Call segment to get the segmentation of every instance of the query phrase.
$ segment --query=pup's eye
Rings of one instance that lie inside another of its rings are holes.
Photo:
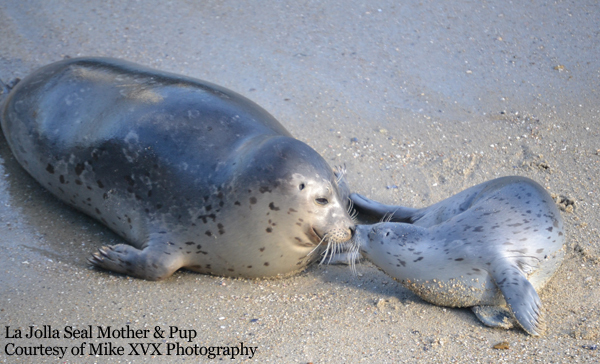
[[[327,205],[329,201],[325,198],[317,198],[315,201],[320,205]]]
[[[304,183],[300,183],[302,184],[299,184],[298,188],[300,189],[298,190],[303,190],[305,188],[305,184]]]

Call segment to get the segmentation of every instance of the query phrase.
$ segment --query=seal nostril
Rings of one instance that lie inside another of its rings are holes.
[[[349,227],[351,237],[354,237],[356,232],[356,226],[353,226]]]

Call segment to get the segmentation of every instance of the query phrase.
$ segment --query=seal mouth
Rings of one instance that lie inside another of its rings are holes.
[[[312,227],[309,230],[309,236],[310,236],[312,241],[315,242],[315,240],[317,245],[318,245],[323,241],[323,237],[319,235],[319,233],[314,229],[316,228]]]

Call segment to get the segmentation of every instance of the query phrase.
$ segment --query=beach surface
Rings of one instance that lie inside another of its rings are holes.
[[[216,83],[244,95],[270,112],[296,137],[310,145],[332,165],[345,165],[351,190],[386,203],[425,207],[481,182],[501,176],[518,175],[534,179],[555,196],[566,225],[567,254],[563,264],[540,294],[545,310],[546,334],[536,339],[520,329],[504,330],[483,326],[469,309],[441,308],[425,302],[368,262],[359,264],[355,275],[348,266],[319,265],[289,278],[274,280],[229,279],[180,271],[165,281],[150,282],[88,268],[86,259],[100,246],[116,244],[122,240],[101,224],[62,204],[19,167],[2,136],[0,140],[0,363],[165,363],[222,361],[273,363],[494,363],[501,362],[588,363],[600,361],[600,210],[599,206],[600,146],[600,7],[597,1],[511,2],[362,1],[117,1],[5,0],[0,3],[0,78],[5,82],[65,57],[94,56],[114,57]],[[18,350],[36,347],[34,355],[12,355]],[[209,347],[223,347],[211,361]],[[40,338],[26,338],[32,325]]]

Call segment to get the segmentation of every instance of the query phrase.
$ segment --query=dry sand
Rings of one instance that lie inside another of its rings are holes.
[[[129,362],[204,362],[205,356],[165,356],[165,345],[176,341],[188,346],[258,346],[252,361],[277,363],[434,362],[598,362],[600,358],[600,258],[598,181],[600,162],[600,36],[598,25],[600,7],[595,0],[547,2],[465,1],[380,1],[319,2],[315,1],[115,1],[5,0],[0,3],[0,78],[6,81],[66,56],[109,55],[210,81],[244,94],[268,110],[299,139],[309,143],[333,165],[346,164],[351,189],[385,202],[418,207],[429,205],[475,184],[503,175],[523,175],[538,181],[562,201],[569,251],[561,268],[541,294],[546,313],[547,334],[535,339],[516,328],[508,331],[484,327],[468,309],[441,308],[424,302],[368,263],[361,264],[356,276],[345,266],[317,266],[289,279],[250,281],[218,278],[181,271],[164,282],[148,282],[86,268],[86,258],[99,246],[116,243],[120,239],[99,224],[58,202],[19,167],[2,139],[0,149],[0,362],[124,363]],[[124,355],[90,356],[7,356],[6,344],[77,347],[104,342],[125,346]],[[134,329],[176,328],[198,332],[194,340],[158,338],[120,340],[97,339],[97,326],[127,327]],[[92,324],[94,338],[28,339],[6,338],[32,326],[50,325],[64,335],[68,325],[82,330]],[[160,343],[162,355],[129,355],[129,344]],[[508,342],[508,351],[492,347],[500,342]],[[249,356],[238,356],[234,362],[245,362]]]

